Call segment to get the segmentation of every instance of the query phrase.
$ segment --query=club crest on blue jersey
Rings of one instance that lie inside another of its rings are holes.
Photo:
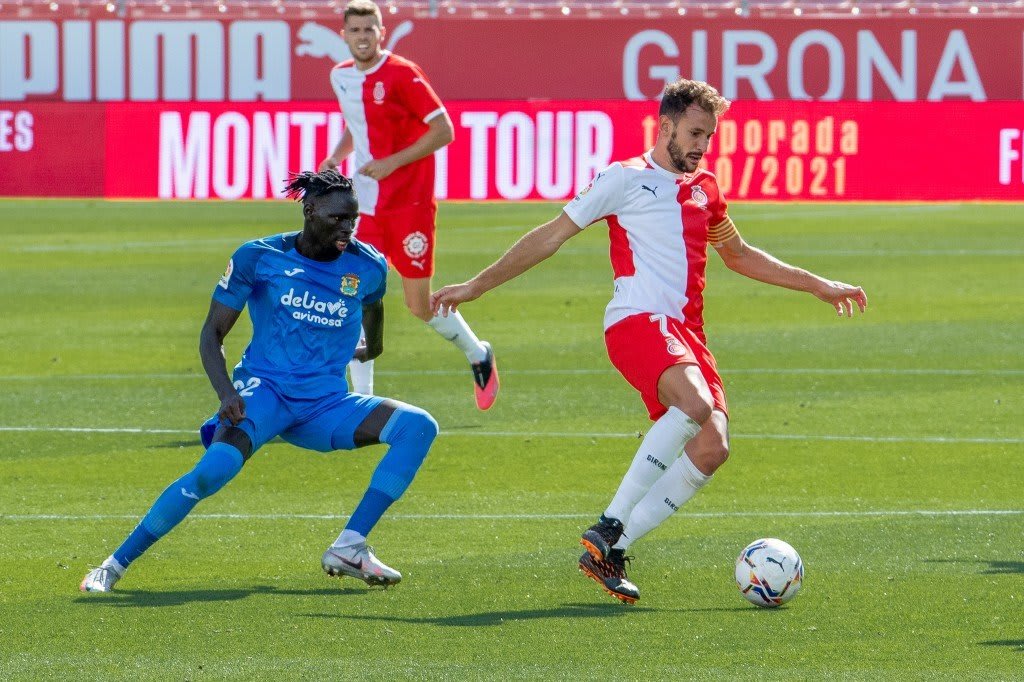
[[[347,274],[341,277],[340,291],[343,295],[355,297],[357,295],[360,278],[354,274]]]
[[[226,269],[224,273],[221,277],[218,283],[218,286],[223,289],[227,290],[229,286],[231,276],[234,268],[233,259],[229,259]]]

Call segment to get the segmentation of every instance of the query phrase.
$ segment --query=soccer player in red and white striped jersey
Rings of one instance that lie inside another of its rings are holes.
[[[465,283],[443,287],[432,295],[432,309],[443,314],[517,276],[556,252],[565,241],[601,219],[608,223],[614,290],[604,318],[606,346],[612,363],[639,392],[653,422],[611,502],[599,521],[582,535],[581,542],[587,549],[579,561],[580,569],[613,596],[630,604],[639,598],[639,589],[626,578],[624,552],[632,543],[660,524],[704,486],[728,455],[728,413],[723,385],[702,327],[707,244],[711,245],[730,269],[755,280],[812,294],[833,306],[839,315],[852,316],[854,306],[864,311],[867,298],[862,288],[830,280],[783,262],[745,242],[728,215],[726,202],[714,176],[699,164],[729,102],[707,83],[682,79],[666,87],[660,104],[658,134],[654,148],[640,157],[610,165],[567,205],[558,217],[523,236],[501,258]]]
[[[335,168],[354,150],[356,167],[353,180],[360,207],[360,218],[357,229],[359,240],[379,249],[401,276],[406,305],[413,314],[463,351],[472,366],[477,407],[486,410],[494,403],[499,386],[497,370],[491,345],[479,339],[461,316],[435,316],[428,305],[434,265],[436,205],[434,194],[435,169],[433,153],[453,141],[453,126],[445,108],[420,68],[410,61],[381,48],[385,35],[380,8],[371,0],[353,0],[345,7],[343,37],[353,57],[335,66],[329,76],[347,126],[334,152],[320,163],[319,170]],[[354,361],[349,367],[355,393],[373,393],[373,362]]]

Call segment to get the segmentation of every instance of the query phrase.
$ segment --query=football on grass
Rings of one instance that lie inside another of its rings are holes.
[[[735,574],[737,585],[742,595],[750,602],[759,607],[772,608],[782,605],[794,597],[801,588],[804,570],[802,561],[796,550],[786,542],[773,538],[764,538],[753,542],[743,549],[736,561]]]

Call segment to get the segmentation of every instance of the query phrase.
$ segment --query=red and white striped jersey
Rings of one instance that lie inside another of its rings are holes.
[[[417,64],[384,50],[382,60],[367,71],[360,71],[351,59],[332,68],[330,80],[354,143],[355,169],[360,168],[371,160],[383,158],[411,145],[428,130],[427,122],[446,111],[443,105]],[[373,216],[379,211],[412,206],[418,203],[434,201],[434,157],[429,156],[400,168],[381,182],[355,172],[353,180],[361,212]]]
[[[703,326],[703,297],[708,243],[721,243],[737,232],[727,213],[727,205],[713,174],[701,168],[690,174],[676,174],[658,166],[648,152],[642,157],[614,163],[603,171],[563,209],[581,229],[603,218],[608,222],[610,237],[610,255],[614,279],[614,294],[606,309],[604,324],[606,329],[629,316],[641,313],[665,314],[697,329]]]

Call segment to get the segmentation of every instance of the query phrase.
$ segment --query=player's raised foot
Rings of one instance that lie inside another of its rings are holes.
[[[378,585],[387,586],[396,584],[401,581],[402,577],[401,573],[391,568],[376,558],[371,549],[364,542],[339,548],[332,546],[325,551],[322,558],[323,569],[331,576],[340,576],[344,575],[360,579],[370,585]]]
[[[80,584],[80,590],[84,592],[111,592],[116,582],[121,578],[123,574],[117,571],[115,567],[110,565],[105,563],[105,565],[91,569]]]
[[[623,531],[623,523],[617,519],[609,518],[602,515],[597,523],[592,526],[583,533],[579,543],[584,546],[588,552],[595,560],[604,561],[608,557],[613,545],[621,538]]]
[[[499,388],[499,377],[494,353],[490,344],[484,340],[480,343],[486,347],[487,355],[484,360],[471,365],[474,377],[474,390],[477,407],[481,410],[487,410],[494,404]]]
[[[630,559],[624,556],[624,550],[613,549],[606,560],[597,560],[588,552],[584,553],[579,560],[579,567],[581,571],[600,585],[605,592],[627,604],[634,604],[640,597],[639,589],[626,578],[625,563]]]

